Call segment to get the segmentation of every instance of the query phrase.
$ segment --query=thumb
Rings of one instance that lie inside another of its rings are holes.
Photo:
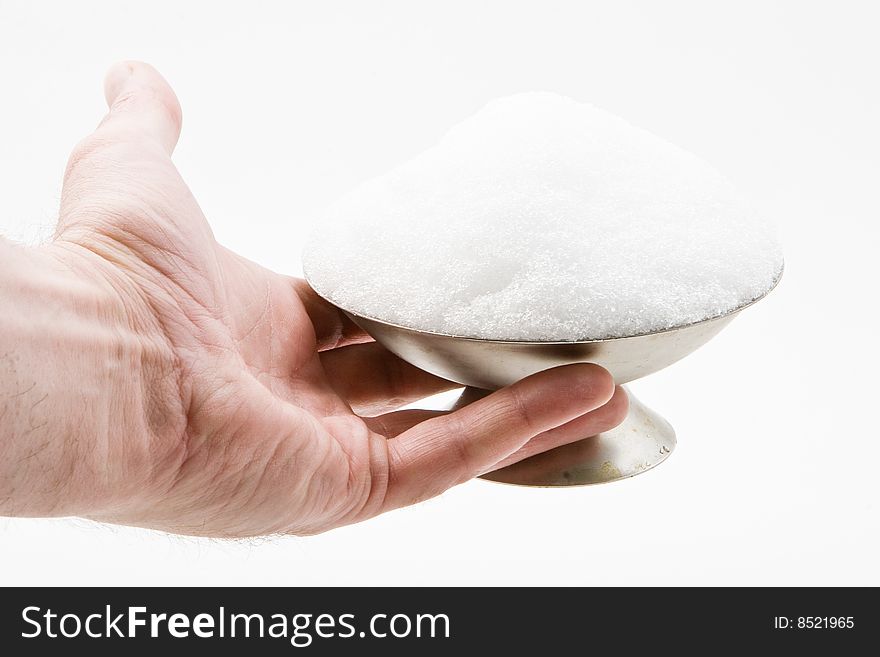
[[[110,111],[95,132],[103,136],[134,140],[147,139],[159,143],[170,156],[178,140],[182,123],[182,111],[176,95],[164,78],[150,65],[142,62],[126,61],[114,65],[108,72],[105,79],[105,97]]]
[[[131,190],[146,190],[150,183],[162,182],[162,194],[154,194],[150,203],[169,196],[167,181],[179,177],[169,157],[177,142],[181,127],[182,113],[176,95],[161,75],[150,65],[140,62],[121,62],[110,68],[105,79],[105,96],[110,110],[94,132],[79,142],[72,151],[66,167],[62,189],[58,234],[96,207],[106,210],[118,209],[120,216],[130,214],[134,206],[143,208],[147,203],[131,198]],[[177,187],[184,189],[182,182]]]

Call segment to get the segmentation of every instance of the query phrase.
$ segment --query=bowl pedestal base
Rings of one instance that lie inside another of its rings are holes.
[[[545,452],[482,476],[482,478],[496,482],[523,486],[544,487],[577,486],[606,483],[634,476],[654,467],[666,459],[675,447],[676,441],[674,429],[664,418],[640,402],[627,388],[630,405],[628,415],[617,428]],[[467,387],[454,407],[460,407],[488,394],[490,392]]]

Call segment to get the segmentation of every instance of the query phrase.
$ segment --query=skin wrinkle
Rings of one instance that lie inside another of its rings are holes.
[[[264,492],[265,488],[262,484],[260,472],[250,479],[246,477],[240,477],[239,484],[236,489],[236,494],[243,488],[247,487],[247,492],[240,505],[242,509],[247,509],[250,505],[258,506],[260,502],[259,498]],[[262,464],[264,471],[276,466],[279,460],[279,452],[285,447],[284,442],[279,440],[267,458]],[[286,457],[284,469],[290,472],[296,472],[297,468],[295,466],[297,460],[294,452]],[[258,469],[257,464],[253,463],[248,466],[248,470]]]
[[[242,459],[243,450],[241,445],[247,443],[250,432],[248,428],[250,410],[244,401],[235,400],[232,404],[232,408],[228,413],[229,417],[234,419],[234,427],[229,438],[221,443],[222,447],[219,454],[221,462],[230,465],[223,470],[230,470],[235,477],[242,478],[238,470],[248,468],[256,457],[249,459]],[[267,400],[262,407],[264,413],[269,411],[270,402]],[[210,441],[211,436],[205,440]],[[226,426],[227,431],[231,430]]]
[[[322,458],[318,461],[328,461],[327,454],[335,456],[340,453],[344,455],[347,467],[343,470],[333,470],[332,475],[322,473],[318,476],[303,477],[302,483],[305,487],[305,494],[308,499],[312,500],[312,504],[318,506],[320,516],[329,514],[333,518],[345,515],[349,497],[318,494],[314,492],[316,481],[320,484],[320,491],[325,490],[328,478],[337,481],[342,478],[349,482],[351,475],[351,456],[345,441],[340,440],[335,432],[330,432],[336,439],[332,441],[316,440],[317,434],[313,425],[305,434],[299,436],[301,442],[323,452]],[[345,423],[349,422],[346,417],[327,419],[332,421],[341,420]],[[337,499],[335,506],[330,504],[332,499]],[[353,444],[359,442],[351,436]]]
[[[350,517],[346,519],[346,523],[356,521],[358,517],[370,517],[382,512],[386,505],[390,479],[390,469],[391,459],[389,445],[389,441],[382,436],[370,435],[369,452],[370,476],[370,487],[369,494],[362,507]]]
[[[152,305],[154,296],[152,295],[146,295],[147,301]],[[170,335],[168,329],[163,329],[163,333],[165,334],[166,338],[170,340]],[[216,347],[225,350],[229,348],[223,345],[213,345]],[[198,322],[189,317],[190,321],[194,323],[194,325],[198,326]],[[120,244],[125,248],[130,249],[132,248],[124,244]],[[163,315],[159,313],[155,313],[159,318]],[[177,376],[182,377],[182,373]],[[101,257],[102,253],[97,255]],[[191,297],[194,302],[196,300]],[[190,415],[191,411],[187,414]]]
[[[194,302],[195,306],[204,310],[207,316],[213,319],[215,318],[211,309],[205,305],[187,289],[176,280],[176,277],[182,273],[175,270],[176,264],[174,258],[170,257],[166,259],[175,266],[167,270],[159,267],[153,262],[148,263],[148,267],[157,272],[171,283],[176,286],[177,290],[181,292]],[[110,238],[115,243],[121,244],[127,248],[133,253],[138,253],[138,250],[133,246],[127,245],[124,241],[120,241],[119,236],[115,236]],[[202,328],[193,316],[188,316],[194,326]],[[144,238],[132,235],[131,238],[136,242]],[[152,246],[148,242],[146,246]],[[123,235],[128,234],[123,231]]]
[[[268,288],[269,284],[267,280],[266,285],[266,291],[262,309],[257,317],[253,322],[248,330],[241,336],[234,338],[236,345],[243,343],[260,327],[267,318],[271,316],[271,293]],[[272,337],[270,332],[270,338],[268,342],[270,350],[269,357],[269,362],[272,362],[272,356],[271,349],[273,342]],[[269,323],[270,327],[271,332],[271,323]]]
[[[180,361],[171,345],[166,333],[163,329],[159,335],[164,337],[158,341],[160,346],[152,347],[153,341],[146,342],[141,340],[137,343],[141,348],[141,387],[145,406],[144,411],[147,420],[146,424],[154,436],[158,435],[167,422],[166,418],[174,413],[174,400],[178,399],[182,405],[185,398]],[[139,317],[144,314],[134,309],[134,304],[123,302],[124,313],[134,327],[134,332],[139,332],[139,325],[143,323],[140,319],[132,321],[134,317]],[[128,291],[131,286],[120,286],[114,283],[115,277],[109,277],[105,279],[121,300],[129,299],[132,295]],[[94,252],[86,245],[70,243],[71,247],[84,249],[89,255],[103,260],[102,255]],[[177,395],[167,393],[164,400],[161,395],[162,390],[168,392],[166,383],[169,379]],[[140,295],[147,303],[151,303],[152,295]],[[153,317],[161,317],[160,313],[152,312]]]
[[[81,175],[80,167],[84,165],[94,169],[101,159],[94,157],[106,148],[118,147],[118,141],[94,135],[90,135],[77,143],[73,148],[66,167],[63,179],[63,189],[67,192],[75,192],[77,188],[77,184],[71,184],[77,179],[85,181],[91,178],[94,171],[86,172],[85,176]],[[66,192],[62,196],[62,214],[67,210],[63,200],[68,196]]]
[[[354,423],[344,418],[340,418],[351,427],[343,432],[350,437],[348,441],[336,440],[345,455],[349,464],[347,480],[348,499],[364,499],[365,504],[369,494],[369,490],[372,484],[372,470],[370,462],[358,458],[365,444],[368,460],[370,455],[372,432],[364,423]],[[360,451],[352,448],[356,445],[361,445]]]
[[[475,470],[473,466],[473,452],[474,442],[458,439],[443,441],[434,438],[429,434],[422,442],[423,452],[443,451],[446,455],[443,466],[446,470],[461,472],[460,479],[464,480],[472,478],[471,472]],[[452,437],[460,438],[468,435],[468,428],[460,417],[451,415],[444,418],[444,432]]]
[[[127,267],[127,261],[133,259],[137,260],[140,252],[135,245],[144,240],[141,236],[130,234],[123,230],[119,231],[122,235],[129,235],[132,243],[119,239],[119,235],[114,236],[104,235],[98,238],[99,242],[103,239],[108,241],[108,249],[104,251],[97,251],[88,244],[77,240],[76,243],[104,259],[114,263],[118,266]],[[154,270],[162,276],[165,281],[176,286],[177,290],[187,296],[198,307],[202,307],[208,315],[213,318],[211,311],[206,307],[185,288],[180,285],[168,270],[163,270],[152,263],[147,264],[148,268]],[[112,257],[116,246],[120,247],[129,254],[129,259]],[[129,271],[129,275],[135,275],[149,280],[149,275],[143,275],[135,271]],[[189,317],[195,326],[201,328],[193,318]],[[158,248],[148,243],[144,243],[152,248]],[[98,236],[93,236],[89,239],[93,240]]]
[[[222,516],[227,508],[240,509],[245,507],[245,503],[240,493],[246,481],[243,473],[252,466],[252,462],[238,463],[236,459],[229,458],[229,451],[233,441],[229,441],[223,448],[221,463],[231,463],[232,467],[226,468],[220,467],[215,470],[208,484],[211,495],[210,512],[207,518],[216,520]],[[233,438],[241,435],[243,430],[239,429],[232,433]],[[226,525],[224,530],[230,533],[234,532],[234,527]]]
[[[519,389],[513,389],[511,397],[513,411],[522,421],[525,426],[529,429],[531,433],[536,433],[534,430],[535,425],[532,418],[527,402],[522,397],[522,395]]]
[[[276,360],[274,351],[275,345],[275,339],[274,326],[273,322],[268,321],[269,334],[268,345],[268,361],[271,367],[273,367]],[[266,280],[266,312],[262,317],[268,319],[274,316],[272,302],[271,289],[271,283]]]
[[[261,473],[256,474],[253,487],[248,499],[244,501],[243,508],[247,508],[247,503],[256,501],[261,491],[269,489],[263,485],[264,479],[279,472],[292,474],[301,472],[298,450],[290,450],[291,440],[278,440],[265,461]],[[282,532],[287,530],[288,521],[282,521],[277,526],[270,528],[272,533]],[[300,480],[308,481],[308,479],[300,477]]]
[[[232,409],[239,408],[245,401],[235,394],[236,388],[236,374],[225,378],[220,384],[216,379],[210,390],[199,401],[195,397],[187,411],[187,426],[191,428],[197,428],[197,421],[203,417],[213,414],[204,410],[218,400],[217,405],[220,410],[224,410],[223,417],[235,417],[235,409],[230,413],[230,406],[224,407],[224,404],[231,404]],[[228,389],[233,394],[227,394]]]
[[[351,508],[339,518],[340,524],[348,524],[354,521],[359,517],[368,517],[374,515],[383,505],[387,489],[388,473],[389,467],[387,439],[367,430],[367,467],[368,477],[362,478],[357,476],[358,469],[355,461],[350,458],[349,479],[349,499],[363,499],[362,503]]]

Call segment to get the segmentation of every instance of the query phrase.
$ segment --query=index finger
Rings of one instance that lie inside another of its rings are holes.
[[[537,373],[444,416],[427,420],[400,434],[388,441],[389,475],[383,510],[389,510],[427,499],[487,471],[521,448],[533,437],[565,424],[606,404],[614,396],[615,386],[612,376],[598,365],[582,363],[559,367]]]

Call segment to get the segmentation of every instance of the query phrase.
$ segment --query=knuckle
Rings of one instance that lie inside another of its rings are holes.
[[[448,456],[451,472],[463,473],[459,479],[463,481],[471,478],[476,470],[472,445],[472,437],[461,417],[457,417],[454,413],[447,417],[448,421],[445,428],[445,432],[449,438],[448,443]]]
[[[471,452],[467,437],[461,434],[457,434],[455,439],[450,444],[450,459],[453,464],[452,470],[455,472],[461,472],[466,474],[470,471],[471,457]]]
[[[518,387],[514,386],[509,389],[510,397],[510,410],[518,424],[524,425],[530,432],[535,433],[535,425],[533,413],[528,402],[524,397],[521,390]]]

